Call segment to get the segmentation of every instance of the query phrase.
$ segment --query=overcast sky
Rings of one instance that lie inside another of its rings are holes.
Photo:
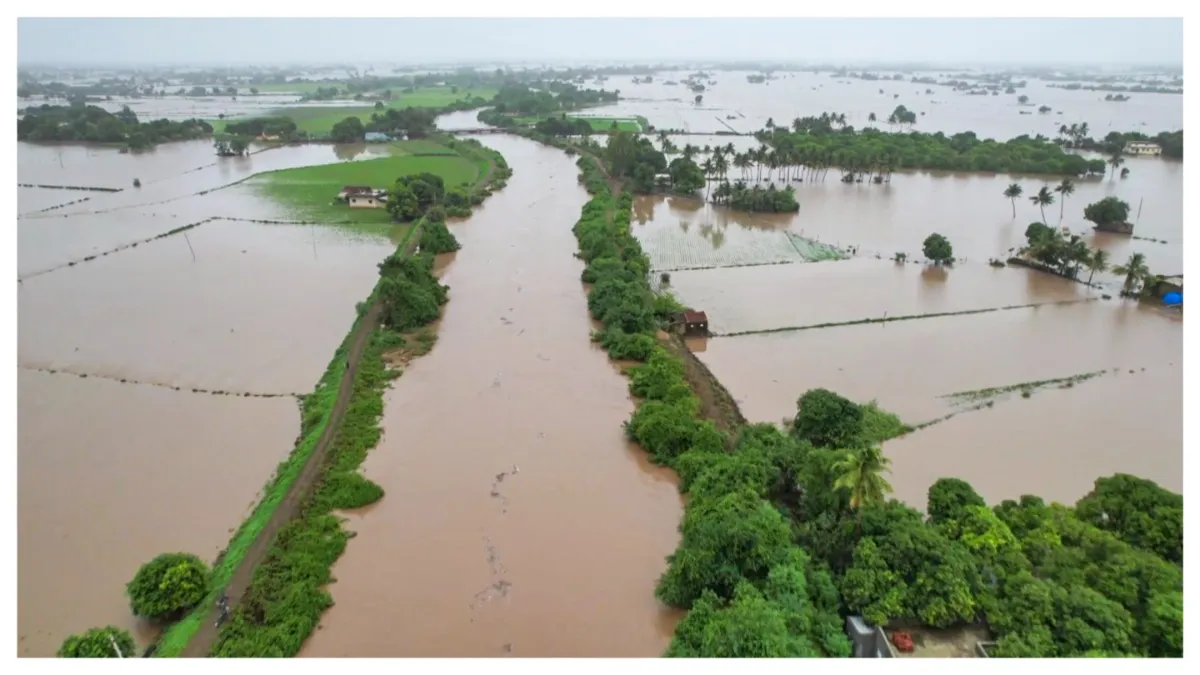
[[[462,61],[595,60],[769,59],[795,61],[986,63],[1162,64],[1182,67],[1182,19],[1045,19],[1031,19],[18,19],[18,58],[20,63],[119,64],[232,64],[368,62],[425,63]]]

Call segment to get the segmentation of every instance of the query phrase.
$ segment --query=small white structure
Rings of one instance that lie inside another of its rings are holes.
[[[351,208],[384,208],[386,205],[386,195],[382,195],[378,193],[370,194],[357,194],[349,196],[348,203]]]
[[[1157,143],[1142,141],[1130,141],[1124,148],[1123,152],[1130,155],[1149,156],[1156,156],[1161,155],[1162,149]]]

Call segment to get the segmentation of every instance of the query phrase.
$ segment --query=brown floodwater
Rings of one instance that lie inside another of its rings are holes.
[[[52,657],[66,635],[109,623],[131,630],[143,646],[153,640],[154,628],[133,619],[123,590],[140,565],[163,552],[188,551],[212,561],[257,500],[258,493],[290,447],[299,424],[298,409],[293,399],[244,399],[176,392],[160,388],[18,370],[18,445],[17,468],[18,516],[18,655]]]
[[[892,460],[891,482],[897,498],[924,509],[928,487],[939,478],[952,476],[968,481],[990,504],[1029,493],[1070,505],[1090,491],[1096,478],[1123,472],[1153,480],[1166,489],[1183,493],[1182,367],[1180,354],[1171,366],[1153,363],[1130,374],[1126,369],[1064,389],[1046,389],[1026,399],[1014,395],[990,408],[963,414],[906,437],[887,442],[883,450]]]
[[[643,453],[624,439],[622,425],[633,408],[625,379],[587,337],[591,328],[571,229],[587,196],[577,184],[577,168],[565,154],[515,137],[490,137],[484,141],[503,153],[515,173],[509,184],[453,230],[463,246],[443,274],[451,293],[434,351],[412,363],[385,397],[384,438],[365,463],[364,473],[387,491],[380,503],[350,516],[348,527],[357,533],[333,571],[338,581],[329,588],[336,602],[305,647],[302,655],[327,657],[522,656],[657,656],[667,647],[677,616],[655,600],[654,586],[678,540],[681,503],[673,473],[648,466]]]
[[[1024,268],[995,268],[983,263],[967,263],[949,269],[860,258],[846,261],[753,266],[671,273],[670,287],[682,303],[708,312],[711,332],[718,333],[765,330],[892,317],[966,311],[1088,298],[1086,287],[1052,275]]]
[[[782,73],[767,84],[750,84],[746,72],[710,72],[716,84],[706,87],[701,104],[694,104],[694,95],[683,83],[689,72],[658,72],[650,84],[633,84],[630,76],[610,77],[600,87],[620,91],[623,99],[614,105],[588,110],[591,115],[645,116],[653,126],[709,134],[720,131],[753,132],[763,128],[769,119],[780,125],[790,125],[793,118],[831,113],[845,113],[848,125],[866,127],[871,112],[884,121],[895,107],[902,104],[919,115],[915,130],[950,134],[973,131],[981,138],[1009,139],[1023,134],[1055,137],[1061,124],[1088,122],[1093,137],[1101,138],[1110,131],[1141,131],[1150,135],[1183,128],[1183,95],[1161,94],[1133,94],[1128,102],[1104,102],[1104,92],[1074,91],[1048,87],[1048,82],[1032,79],[1014,94],[971,96],[941,86],[911,83],[911,76],[951,79],[948,71],[903,74],[903,81],[870,81],[833,76],[829,73]],[[1052,113],[1021,115],[1032,108],[1018,104],[1019,95],[1028,95],[1033,106],[1050,105]],[[887,130],[887,124],[880,120],[875,126]],[[673,87],[665,83],[671,80],[681,83]]]
[[[748,419],[772,422],[795,415],[797,397],[809,388],[826,387],[860,402],[874,399],[909,423],[921,423],[948,412],[948,404],[937,397],[954,393],[1064,377],[1115,367],[1163,371],[1182,368],[1183,324],[1130,302],[1096,300],[1092,302],[936,318],[709,339],[700,357],[732,392]],[[1147,386],[1144,393],[1169,403],[1163,407],[1177,418],[1181,392]]]
[[[1055,179],[973,174],[895,173],[889,184],[842,184],[834,168],[823,182],[793,184],[801,210],[795,215],[747,214],[703,204],[699,199],[645,197],[635,206],[636,232],[656,268],[685,267],[693,259],[706,266],[772,261],[783,242],[780,230],[844,248],[856,247],[858,256],[891,258],[896,252],[905,252],[910,260],[920,259],[924,239],[935,231],[951,241],[956,258],[985,263],[990,258],[1006,258],[1026,243],[1024,233],[1030,222],[1042,220],[1042,212],[1025,198],[1017,199],[1015,219],[1012,203],[1001,194],[1010,182],[1023,184],[1026,195],[1035,193],[1043,184],[1056,185]],[[1128,178],[1080,180],[1065,206],[1057,203],[1046,209],[1044,218],[1052,225],[1083,236],[1086,242],[1110,252],[1115,263],[1124,262],[1132,252],[1144,253],[1151,270],[1165,274],[1182,273],[1183,253],[1182,219],[1183,163],[1163,159],[1130,157],[1125,165],[1132,170]],[[1094,232],[1091,224],[1083,219],[1083,207],[1112,194],[1131,204],[1136,236],[1160,242]],[[1100,275],[1108,281],[1116,281],[1112,275]],[[737,169],[729,177],[740,178]]]
[[[196,162],[215,160],[208,143],[163,146],[159,152],[131,155],[64,148],[78,163],[64,162],[75,173],[43,174],[46,184],[96,184],[122,166],[143,177],[143,189],[115,194],[51,191],[94,198],[66,217],[17,219],[18,271],[26,277],[18,287],[18,391],[19,653],[50,657],[67,634],[110,623],[132,628],[143,645],[153,637],[149,627],[135,624],[122,590],[139,565],[163,551],[187,550],[210,560],[224,547],[298,434],[297,402],[290,397],[266,399],[195,394],[189,388],[277,393],[310,391],[354,319],[355,303],[366,297],[376,278],[375,264],[395,248],[385,232],[359,233],[340,229],[214,221],[177,235],[67,267],[60,266],[216,215],[244,218],[287,218],[281,209],[246,186],[187,197],[264,168],[338,160],[329,146],[277,150],[192,172]],[[58,149],[20,144],[22,162],[53,155]],[[18,212],[32,210],[31,203],[19,200]],[[150,201],[173,197],[169,204],[147,205]],[[18,199],[41,196],[21,190]]]

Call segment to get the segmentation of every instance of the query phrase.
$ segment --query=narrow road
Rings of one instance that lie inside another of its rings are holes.
[[[237,606],[249,585],[255,568],[265,557],[276,534],[300,513],[321,473],[326,454],[336,436],[353,392],[356,372],[367,343],[379,322],[381,307],[377,300],[368,310],[352,336],[348,357],[348,367],[343,375],[333,409],[324,430],[303,469],[264,528],[248,549],[245,557],[233,573],[224,591],[229,598],[231,609]],[[186,657],[207,657],[218,636],[218,629],[215,625],[220,613],[214,604],[181,656]]]

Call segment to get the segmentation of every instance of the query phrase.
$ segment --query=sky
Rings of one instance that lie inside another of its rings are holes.
[[[18,63],[23,64],[110,65],[385,63],[415,63],[618,60],[622,61],[761,60],[858,63],[921,62],[944,64],[1068,64],[1091,65],[1150,64],[1182,67],[1183,19],[1078,18],[1060,19],[357,19],[38,19],[22,18],[18,20]]]

